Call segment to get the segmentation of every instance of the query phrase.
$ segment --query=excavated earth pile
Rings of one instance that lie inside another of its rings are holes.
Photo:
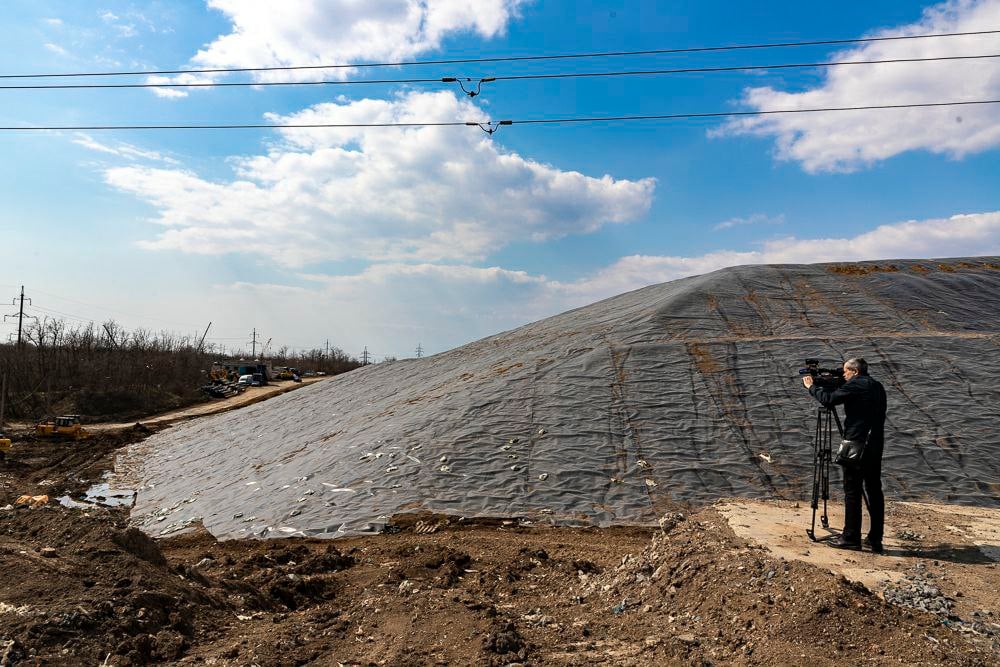
[[[996,506],[1000,503],[1000,384],[1000,257],[867,263],[736,267],[637,290],[430,357],[369,366],[248,408],[170,428],[132,447],[116,466],[140,488],[132,519],[152,535],[168,535],[199,520],[216,537],[338,536],[379,530],[393,513],[424,510],[467,516],[495,516],[598,525],[651,522],[677,501],[703,502],[729,496],[802,499],[811,492],[813,430],[818,406],[804,390],[797,374],[806,357],[818,357],[833,365],[850,356],[864,356],[889,395],[884,478],[890,496]]]

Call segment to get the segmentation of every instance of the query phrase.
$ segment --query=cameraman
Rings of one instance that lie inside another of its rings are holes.
[[[883,553],[884,499],[881,486],[881,464],[884,441],[884,424],[886,416],[886,395],[883,386],[868,375],[868,364],[863,358],[852,358],[843,363],[844,383],[835,389],[820,387],[809,374],[803,377],[803,383],[813,397],[827,408],[843,404],[845,413],[843,438],[848,440],[865,443],[860,464],[843,464],[845,503],[845,524],[841,536],[828,544],[833,547],[854,550],[861,550],[861,510],[863,489],[867,493],[871,523],[867,541],[873,553]]]

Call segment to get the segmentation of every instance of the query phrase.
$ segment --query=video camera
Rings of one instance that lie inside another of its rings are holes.
[[[799,369],[799,376],[810,375],[813,379],[815,385],[822,387],[836,389],[844,384],[843,368],[821,368],[819,359],[809,358],[805,360],[805,367]]]

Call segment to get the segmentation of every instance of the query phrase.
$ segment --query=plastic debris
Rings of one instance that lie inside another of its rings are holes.
[[[26,506],[32,509],[45,505],[49,502],[49,495],[22,495],[17,498],[13,504],[15,507],[20,506]]]

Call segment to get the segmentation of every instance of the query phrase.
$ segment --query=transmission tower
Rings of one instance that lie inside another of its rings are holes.
[[[422,346],[419,341],[416,350],[416,357],[418,358],[422,358],[423,354],[423,350]]]
[[[370,361],[370,354],[366,345],[362,355],[362,365],[364,366],[369,365]]]
[[[19,312],[15,315],[4,315],[4,322],[9,318],[18,317],[17,347],[21,347],[23,343],[22,338],[23,320],[25,316],[24,313],[25,300],[29,305],[33,305],[31,299],[25,297],[24,288],[22,284],[19,298],[14,298],[11,305],[17,305],[18,300],[20,302],[19,307]]]
[[[256,359],[256,354],[257,340],[258,336],[254,327],[252,334],[252,342],[251,340],[252,348],[251,359]]]

